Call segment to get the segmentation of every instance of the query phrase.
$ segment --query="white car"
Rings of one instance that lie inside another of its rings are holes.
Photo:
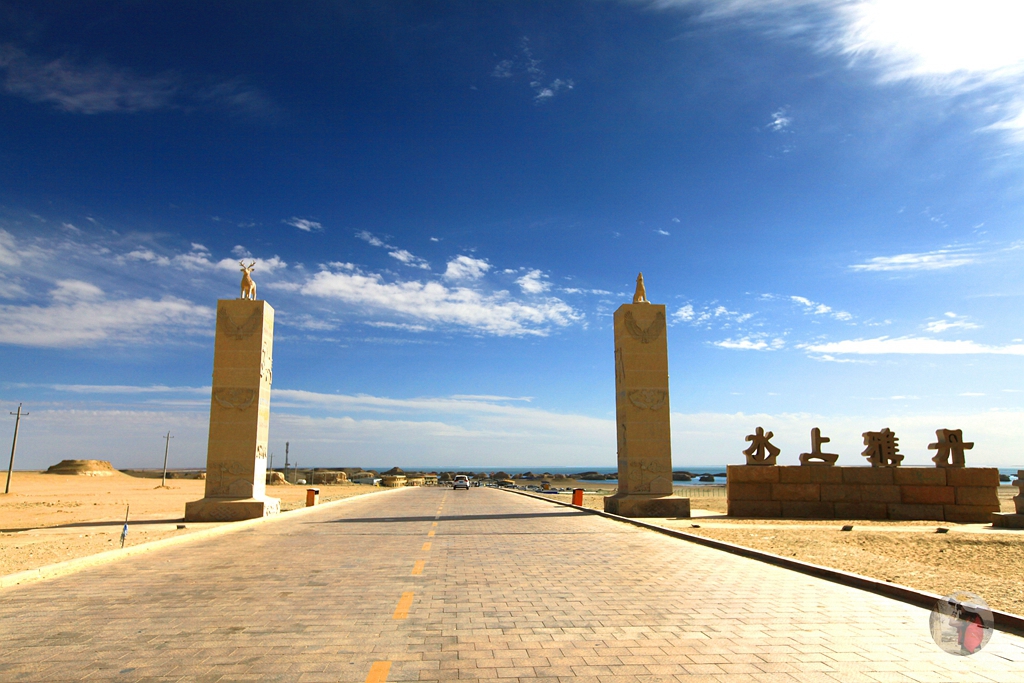
[[[453,489],[460,489],[460,488],[468,490],[470,486],[470,483],[467,475],[456,475],[453,484]]]

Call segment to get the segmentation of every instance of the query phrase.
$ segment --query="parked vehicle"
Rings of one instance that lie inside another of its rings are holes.
[[[463,489],[468,490],[470,486],[468,476],[464,475],[456,475],[453,484],[453,490]]]

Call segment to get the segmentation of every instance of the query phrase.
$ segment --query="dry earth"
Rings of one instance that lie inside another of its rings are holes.
[[[691,497],[691,506],[694,517],[689,520],[663,519],[652,522],[723,541],[945,595],[958,590],[968,590],[982,596],[993,608],[1024,615],[1024,530],[995,530],[984,524],[958,524],[932,521],[900,522],[852,520],[800,520],[734,519],[726,517],[726,499],[722,497]],[[1014,512],[1012,498],[1017,492],[1016,487],[1004,486],[1000,489],[1002,512]],[[603,496],[587,493],[584,497],[584,506],[603,510]],[[853,525],[853,531],[841,532],[842,525]],[[939,527],[949,530],[945,533],[936,532]],[[677,494],[686,495],[686,491],[677,489]]]
[[[160,479],[132,477],[119,472],[103,477],[46,474],[37,472],[14,472],[10,495],[0,495],[0,576],[105,551],[118,546],[126,509],[130,505],[129,530],[126,545],[135,545],[216,525],[188,523],[185,529],[176,529],[183,516],[185,503],[203,497],[205,482],[200,480],[168,479],[168,489],[159,488]],[[307,486],[268,486],[268,494],[281,499],[283,511],[304,506]],[[375,487],[355,485],[319,485],[321,502],[378,491]]]

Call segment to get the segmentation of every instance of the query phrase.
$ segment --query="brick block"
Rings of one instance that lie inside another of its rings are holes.
[[[785,466],[779,467],[779,483],[817,483],[842,484],[842,473],[840,468],[821,465],[808,465],[806,466]]]
[[[901,502],[911,504],[919,503],[922,504],[929,504],[950,505],[955,503],[954,487],[946,486],[927,486],[905,485],[899,487],[901,494]]]
[[[782,501],[782,516],[786,518],[821,519],[833,519],[835,515],[834,507],[833,503],[827,502],[793,501]]]
[[[895,520],[927,520],[944,521],[944,505],[914,504],[890,503],[887,507],[888,518]]]
[[[734,482],[730,481],[727,484],[727,498],[730,500],[757,500],[768,501],[772,499],[771,483]]]
[[[771,496],[772,500],[783,501],[820,501],[820,484],[771,484]]]
[[[993,521],[993,513],[999,512],[999,505],[945,505],[944,509],[945,521],[960,523],[987,523]]]
[[[775,501],[750,501],[728,500],[728,515],[731,517],[781,517],[781,502]]]
[[[758,483],[774,483],[779,481],[779,468],[776,466],[763,466],[729,465],[727,468],[727,482]]]
[[[887,508],[887,504],[883,503],[867,502],[834,502],[835,519],[887,519],[888,515]]]
[[[894,483],[893,468],[887,467],[844,467],[842,470],[843,482],[850,484],[887,485],[891,485]]]
[[[832,502],[859,502],[861,499],[861,487],[856,485],[834,484],[821,484],[820,489],[820,500]]]
[[[904,467],[894,468],[894,483],[898,485],[939,486],[943,486],[947,485],[946,468]]]
[[[978,505],[985,506],[995,506],[998,508],[1000,503],[997,489],[988,487],[962,487],[955,487],[955,501],[950,501],[956,505],[961,505],[974,506]]]
[[[901,503],[902,499],[899,486],[891,485],[859,485],[855,487],[860,491],[859,500],[863,502],[892,503]]]
[[[790,484],[802,484],[811,483],[810,478],[810,467],[804,466],[778,466],[779,474],[779,483]]]
[[[998,468],[946,468],[947,485],[958,486],[982,487],[987,486],[996,487],[1000,486]]]

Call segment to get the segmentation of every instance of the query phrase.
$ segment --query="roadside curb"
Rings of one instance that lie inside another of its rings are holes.
[[[922,591],[898,584],[881,581],[861,575],[834,569],[741,546],[634,519],[580,506],[527,492],[507,489],[499,489],[578,510],[642,528],[683,540],[805,574],[887,597],[930,610],[943,596]],[[1024,637],[1024,617],[992,609],[994,629]]]
[[[367,495],[382,494],[405,490],[405,487],[381,490],[366,494],[352,496],[310,507],[299,508],[271,516],[235,522],[228,522],[217,526],[123,548],[106,551],[7,575],[0,577],[0,589],[46,580],[75,573],[84,569],[114,562],[123,559],[180,544],[210,538],[251,528],[266,523],[299,517],[349,502],[363,498]]]

